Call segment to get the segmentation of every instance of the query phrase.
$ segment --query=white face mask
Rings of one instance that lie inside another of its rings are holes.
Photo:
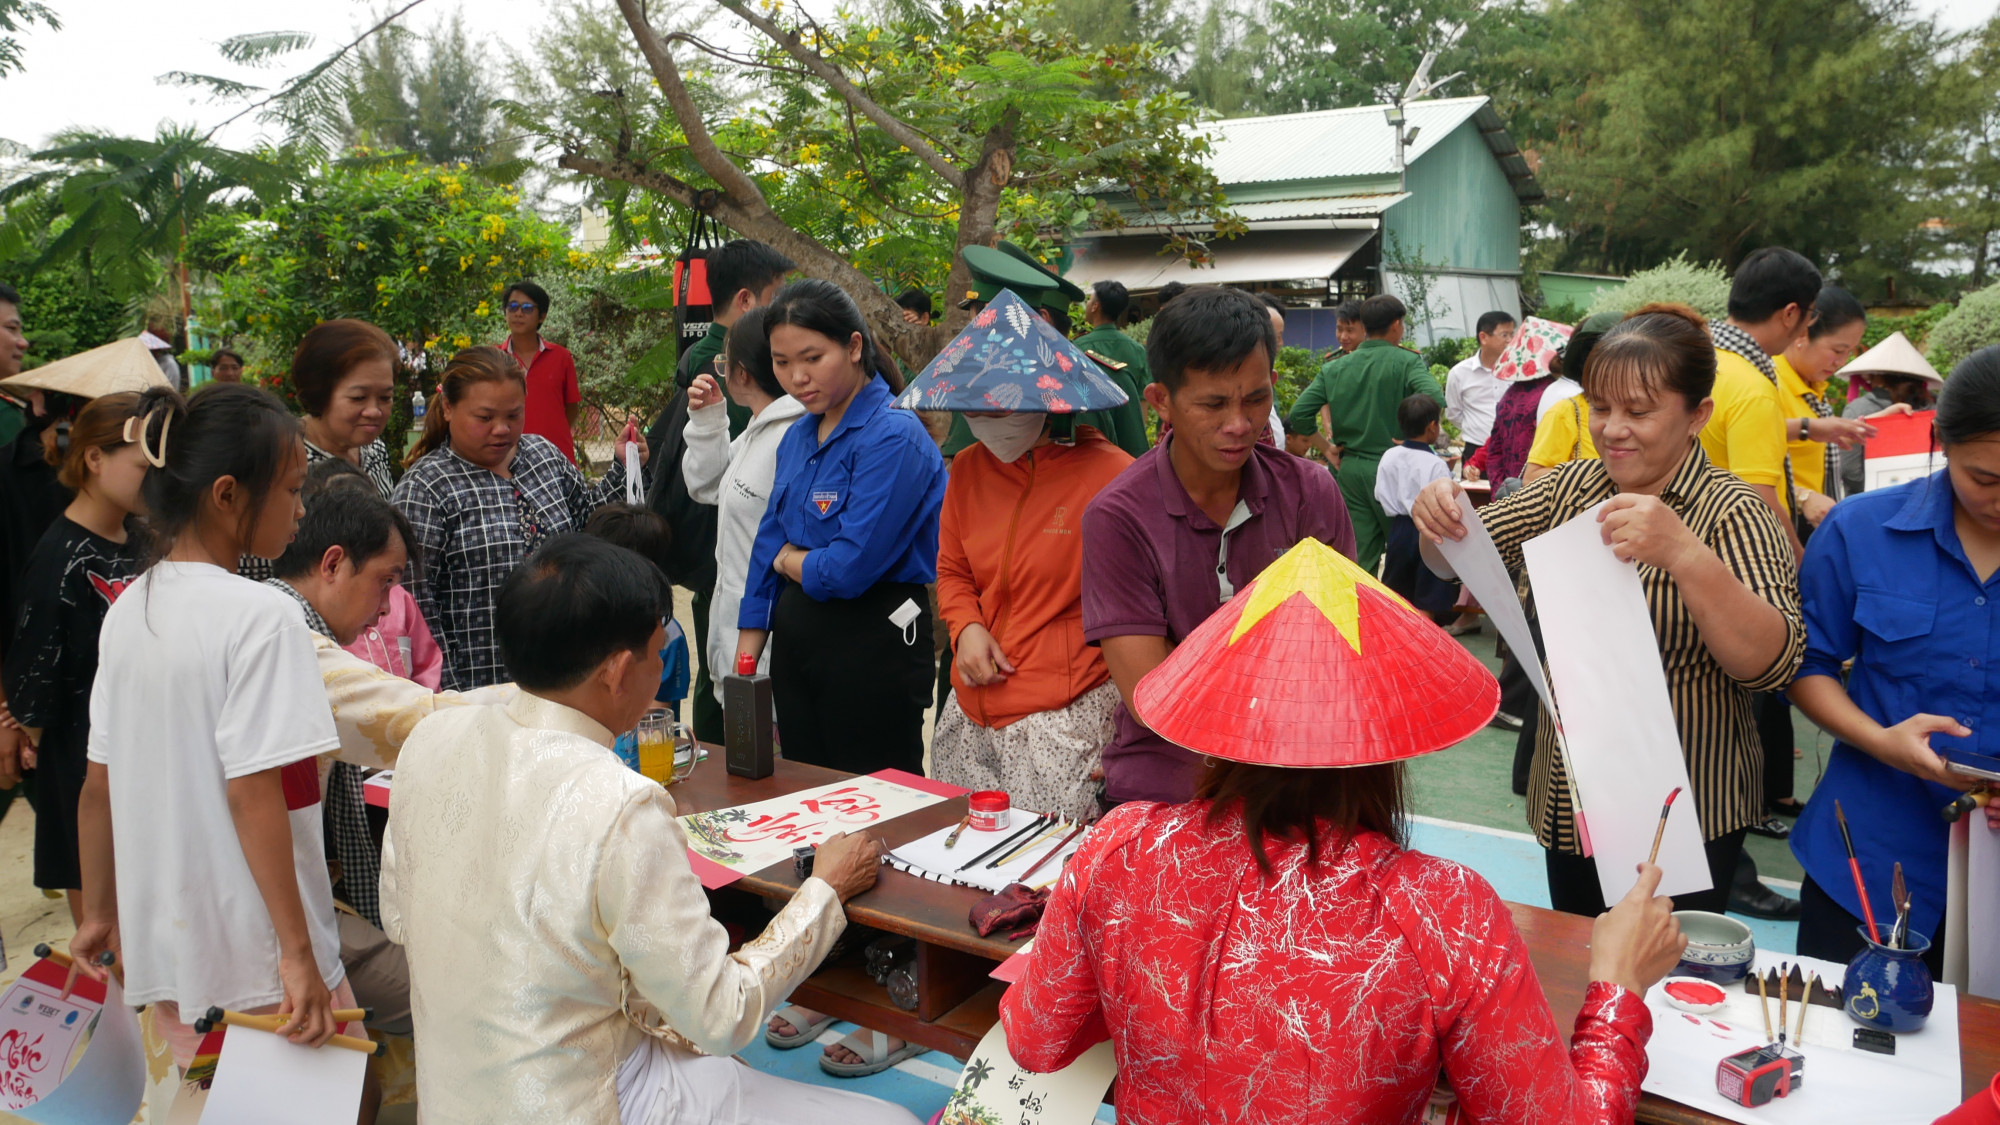
[[[1040,441],[1046,421],[1046,415],[1041,413],[1011,413],[1000,417],[981,417],[967,414],[966,420],[971,432],[995,456],[1004,463],[1012,463],[1032,449]]]

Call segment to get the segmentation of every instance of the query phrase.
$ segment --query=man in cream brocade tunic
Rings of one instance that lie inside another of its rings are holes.
[[[763,933],[734,953],[689,863],[673,800],[662,786],[625,767],[612,753],[613,733],[579,711],[523,691],[509,704],[444,709],[417,726],[400,753],[383,852],[382,905],[385,929],[409,951],[421,1106],[428,1122],[617,1122],[640,1121],[771,1119],[755,1111],[783,1098],[811,1097],[818,1104],[793,1109],[837,1111],[842,1125],[911,1120],[903,1111],[871,1098],[784,1082],[724,1059],[761,1033],[768,1011],[817,967],[846,924],[836,891],[820,878],[809,879]]]

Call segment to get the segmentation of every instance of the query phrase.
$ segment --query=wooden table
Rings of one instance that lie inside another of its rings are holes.
[[[969,908],[983,896],[979,890],[930,882],[884,866],[877,887],[846,904],[850,921],[916,939],[919,1004],[915,1013],[898,1008],[861,967],[856,954],[821,969],[792,995],[802,1005],[965,1059],[994,1022],[1005,986],[986,975],[1019,945],[979,937],[968,922]],[[1509,904],[1560,1028],[1572,1028],[1587,984],[1591,919],[1516,903]],[[754,782],[726,775],[719,748],[711,748],[709,760],[689,779],[672,788],[682,814],[744,804],[843,779],[840,772],[781,760],[773,777]],[[1985,1088],[2000,1069],[2000,1002],[1961,995],[1959,1001],[1963,1095],[1967,1097]],[[892,820],[876,831],[892,848],[958,822],[967,807],[962,796]],[[745,877],[716,894],[747,893],[778,904],[789,899],[800,884],[786,863]],[[1668,1125],[1721,1125],[1723,1120],[1649,1094],[1641,1100],[1637,1120]]]

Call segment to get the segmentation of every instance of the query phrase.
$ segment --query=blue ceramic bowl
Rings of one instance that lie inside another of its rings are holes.
[[[1729,984],[1743,979],[1749,973],[1755,952],[1754,938],[1748,926],[1725,915],[1702,911],[1685,910],[1673,914],[1687,940],[1687,945],[1672,975],[1694,976],[1720,984]]]
[[[1868,939],[1866,927],[1856,927],[1865,946],[1850,962],[1844,975],[1843,994],[1847,1013],[1861,1025],[1897,1033],[1914,1031],[1924,1026],[1934,1002],[1934,984],[1928,968],[1921,959],[1931,943],[1919,934],[1909,934],[1910,948],[1891,949]]]

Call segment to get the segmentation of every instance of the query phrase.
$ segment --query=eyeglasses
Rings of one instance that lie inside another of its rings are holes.
[[[505,312],[520,312],[524,313],[537,311],[537,306],[531,302],[509,302],[504,305]]]

